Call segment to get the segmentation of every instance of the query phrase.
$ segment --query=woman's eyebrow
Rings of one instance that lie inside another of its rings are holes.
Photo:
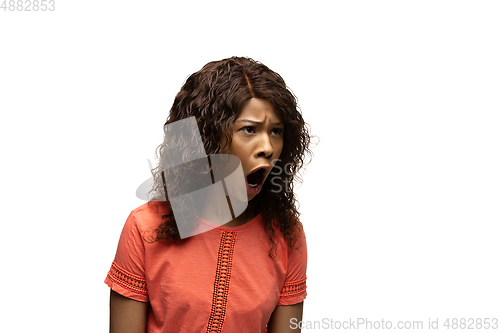
[[[245,122],[258,125],[263,125],[264,123],[265,122],[261,122],[247,119],[242,119],[235,121],[238,122]],[[271,125],[281,125],[284,123],[282,122],[276,122]]]

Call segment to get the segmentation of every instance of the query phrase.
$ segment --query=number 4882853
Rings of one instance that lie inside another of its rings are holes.
[[[5,11],[47,11],[55,11],[55,0],[4,0],[0,6],[0,9],[3,9]]]
[[[444,323],[443,326],[449,329],[496,329],[499,327],[497,318],[451,318],[447,318]]]

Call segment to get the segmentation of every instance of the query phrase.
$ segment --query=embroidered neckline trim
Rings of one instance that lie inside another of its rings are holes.
[[[228,295],[230,287],[230,283],[233,259],[234,249],[236,240],[237,232],[225,231],[221,235],[218,255],[212,300],[212,306],[207,326],[207,333],[220,333],[223,326],[226,312]]]

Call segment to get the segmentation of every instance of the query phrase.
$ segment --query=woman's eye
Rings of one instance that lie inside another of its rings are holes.
[[[284,129],[282,128],[276,128],[272,130],[273,133],[271,134],[278,135],[284,134],[283,133]]]
[[[245,133],[250,134],[254,132],[255,130],[254,126],[248,126],[241,128],[242,129],[239,129]]]

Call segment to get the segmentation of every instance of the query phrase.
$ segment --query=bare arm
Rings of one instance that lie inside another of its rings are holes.
[[[145,333],[146,331],[147,310],[148,304],[147,302],[140,302],[123,296],[111,290],[110,297],[110,333]]]
[[[299,323],[302,319],[303,307],[303,302],[297,304],[291,305],[278,305],[275,309],[270,318],[268,325],[268,333],[300,333],[302,329],[298,328]]]

